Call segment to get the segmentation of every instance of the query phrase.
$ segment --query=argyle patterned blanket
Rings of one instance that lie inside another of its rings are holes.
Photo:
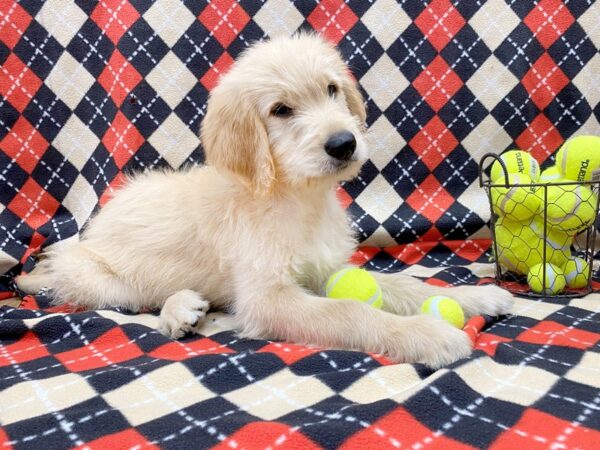
[[[240,339],[232,331],[226,314],[211,312],[201,335],[173,341],[156,332],[157,316],[116,310],[74,311],[52,307],[46,295],[26,296],[18,307],[1,301],[19,294],[11,278],[33,268],[38,250],[74,236],[122,182],[125,173],[166,166],[175,168],[204,161],[197,133],[210,91],[238,54],[254,41],[304,28],[316,30],[337,44],[366,96],[371,157],[358,179],[339,188],[340,199],[354,219],[354,227],[363,244],[352,260],[372,270],[405,272],[441,286],[491,282],[489,206],[477,182],[479,158],[487,152],[499,153],[514,146],[529,151],[545,168],[553,163],[553,154],[566,139],[576,134],[600,134],[600,4],[591,0],[345,0],[219,0],[215,1],[161,0],[5,0],[0,2],[0,275],[0,380],[0,449],[60,448],[445,448],[598,448],[600,441],[600,293],[569,301],[517,299],[512,315],[499,318],[475,317],[465,326],[476,347],[471,357],[434,372],[421,365],[392,364],[380,355],[306,347],[290,343]]]

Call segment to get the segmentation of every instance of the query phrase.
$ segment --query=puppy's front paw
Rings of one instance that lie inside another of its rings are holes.
[[[209,308],[209,303],[201,298],[199,294],[190,290],[183,290],[174,294],[167,299],[160,313],[159,331],[163,334],[174,339],[180,338],[189,332],[197,332],[199,327]]]
[[[422,363],[434,369],[442,367],[470,355],[472,351],[472,342],[464,331],[458,329],[439,319],[425,315],[405,317],[402,329],[389,334],[393,341],[388,344],[388,356],[395,361],[413,363]]]
[[[512,311],[514,300],[513,295],[509,292],[495,285],[472,286],[462,286],[449,289],[447,295],[451,297],[460,303],[467,317],[483,314],[493,316],[508,314]]]

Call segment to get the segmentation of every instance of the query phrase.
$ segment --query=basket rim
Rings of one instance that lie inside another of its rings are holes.
[[[570,180],[558,182],[534,183],[504,183],[498,184],[488,179],[488,180],[483,181],[482,187],[494,187],[498,188],[515,187],[535,187],[558,186],[582,185],[599,186],[600,188],[600,180],[596,181],[582,181]]]

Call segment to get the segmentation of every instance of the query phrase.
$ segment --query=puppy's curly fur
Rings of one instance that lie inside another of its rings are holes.
[[[346,264],[356,245],[350,224],[336,197],[336,183],[355,177],[368,155],[364,134],[365,112],[363,100],[339,53],[319,36],[304,34],[257,43],[243,54],[211,93],[201,132],[207,165],[176,172],[156,171],[133,177],[91,221],[79,241],[48,252],[33,273],[16,280],[24,290],[34,291],[47,284],[52,289],[57,302],[68,302],[92,309],[121,306],[134,310],[161,308],[161,331],[175,338],[196,329],[209,306],[231,310],[241,336],[280,339],[323,346],[383,353],[398,362],[423,362],[435,368],[470,354],[471,344],[465,333],[435,318],[415,314],[426,297],[441,293],[458,299],[467,315],[507,313],[513,297],[495,286],[441,289],[400,274],[374,274],[383,289],[383,311],[352,301],[334,301],[323,297],[322,289],[328,276]],[[354,152],[334,158],[325,149],[331,137],[342,132],[355,136]]]

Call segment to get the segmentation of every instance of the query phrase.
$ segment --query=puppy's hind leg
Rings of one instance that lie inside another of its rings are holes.
[[[99,309],[115,307],[124,307],[135,312],[147,306],[148,299],[121,278],[102,257],[80,243],[62,251],[50,254],[47,261],[43,261],[48,266],[49,274],[51,295],[55,304],[69,304],[88,309]]]

